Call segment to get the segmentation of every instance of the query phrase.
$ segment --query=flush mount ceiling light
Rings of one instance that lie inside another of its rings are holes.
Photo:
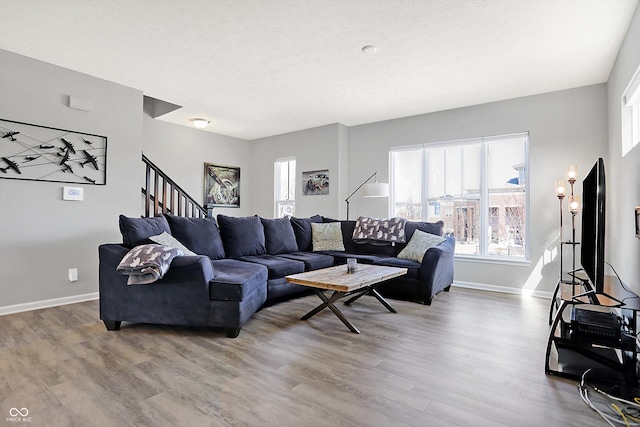
[[[194,118],[190,120],[195,127],[199,129],[202,129],[206,127],[210,122],[211,121],[201,118]]]
[[[362,51],[367,54],[374,54],[377,52],[377,48],[375,46],[371,45],[367,45],[362,48]]]

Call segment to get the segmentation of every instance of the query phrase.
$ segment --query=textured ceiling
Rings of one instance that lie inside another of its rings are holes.
[[[159,118],[187,126],[191,117],[203,117],[212,121],[207,130],[248,140],[338,122],[349,126],[605,82],[639,0],[213,0],[0,0],[0,48],[4,49],[142,90],[148,96],[184,107]],[[364,45],[376,45],[377,53],[369,56],[360,50]]]

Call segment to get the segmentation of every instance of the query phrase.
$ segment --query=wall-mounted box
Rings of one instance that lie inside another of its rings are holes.
[[[63,200],[80,201],[84,200],[83,199],[83,188],[81,187],[65,187],[67,186],[63,187]]]

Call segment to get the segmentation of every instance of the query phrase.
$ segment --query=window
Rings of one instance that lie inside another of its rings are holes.
[[[295,176],[296,162],[295,158],[283,158],[275,160],[275,217],[278,218],[295,215]]]
[[[639,66],[623,94],[622,100],[622,152],[623,156],[640,143],[640,68]]]
[[[527,236],[527,225],[528,199],[527,195],[528,133],[517,134],[394,148],[390,150],[391,178],[391,215],[419,221],[443,221],[445,233],[456,237],[456,254],[463,256],[477,256],[528,259]]]

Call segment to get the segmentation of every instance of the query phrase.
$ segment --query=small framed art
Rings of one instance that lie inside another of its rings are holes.
[[[315,171],[307,171],[302,173],[303,183],[303,195],[329,195],[329,170],[317,170]]]

